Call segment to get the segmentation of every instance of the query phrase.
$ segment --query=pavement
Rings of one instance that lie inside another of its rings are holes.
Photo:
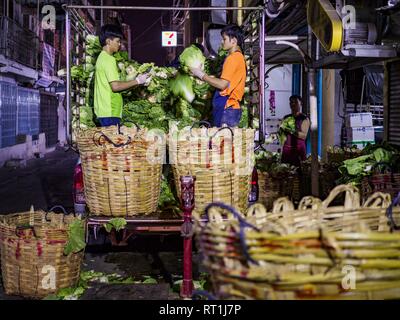
[[[57,148],[53,152],[46,154],[44,158],[35,158],[27,161],[25,167],[4,167],[0,168],[0,214],[6,214],[18,212],[28,211],[32,205],[37,209],[41,209],[46,210],[55,205],[61,205],[71,211],[73,207],[72,193],[73,171],[79,155],[71,149],[65,152],[63,148]]]
[[[113,247],[107,236],[103,234],[86,248],[82,269],[98,271],[106,273],[115,273],[141,281],[149,277],[156,279],[157,284],[114,285],[96,284],[82,296],[82,299],[96,300],[101,299],[119,300],[124,299],[163,299],[175,300],[180,299],[179,294],[173,290],[175,282],[182,279],[183,265],[183,242],[180,234],[158,235],[150,234],[137,235],[130,238],[127,246],[121,247]],[[27,161],[26,166],[19,168],[12,168],[6,167],[0,168],[0,214],[7,214],[28,211],[32,204],[35,209],[47,210],[56,205],[63,205],[70,213],[73,209],[72,192],[72,186],[73,170],[79,155],[72,150],[66,151],[60,147],[53,152],[46,154],[44,158],[37,158]],[[193,255],[193,279],[197,280],[205,275],[199,263],[200,258],[195,249]],[[21,297],[7,296],[0,284],[0,300],[7,300],[22,299]]]

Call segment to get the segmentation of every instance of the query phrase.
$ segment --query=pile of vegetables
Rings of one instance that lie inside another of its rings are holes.
[[[212,88],[206,83],[190,75],[189,70],[193,67],[205,69],[206,59],[196,46],[190,46],[184,50],[179,59],[182,67],[178,70],[170,67],[159,67],[151,63],[140,64],[135,61],[128,59],[127,52],[117,52],[114,56],[118,65],[121,80],[134,80],[139,74],[148,73],[152,76],[151,81],[144,86],[138,86],[122,92],[124,104],[122,121],[124,125],[130,126],[134,123],[150,129],[157,128],[167,132],[171,121],[177,122],[179,127],[190,125],[199,120],[209,120],[211,107],[210,102],[212,94]],[[94,67],[98,56],[102,49],[99,42],[98,37],[90,35],[86,39],[86,51],[85,64],[71,67],[71,77],[73,82],[79,89],[81,99],[76,99],[77,103],[73,107],[73,115],[75,115],[74,127],[93,127],[97,124],[93,111],[93,91]]]
[[[286,175],[288,176],[296,173],[298,168],[292,165],[281,162],[281,153],[273,152],[262,150],[255,152],[256,167],[259,171],[268,173],[272,177],[281,177]]]
[[[130,126],[134,123],[150,129],[157,128],[167,132],[171,122],[176,122],[179,128],[191,125],[195,122],[202,120],[211,121],[211,102],[214,89],[205,82],[193,77],[190,73],[190,68],[200,68],[210,75],[219,76],[222,68],[223,59],[228,55],[226,51],[220,50],[217,59],[206,59],[199,48],[192,45],[185,49],[179,57],[180,69],[169,67],[160,67],[150,63],[141,64],[128,58],[127,52],[121,51],[114,54],[120,73],[120,80],[134,80],[139,74],[150,73],[152,77],[150,82],[143,86],[138,86],[121,93],[124,101],[122,121],[124,125]],[[96,121],[93,110],[94,75],[96,60],[102,49],[97,36],[90,35],[86,38],[84,63],[71,67],[71,75],[73,87],[79,92],[79,97],[75,96],[72,107],[73,127],[87,128],[96,126]],[[247,107],[244,110],[240,127],[248,127]],[[59,70],[59,75],[65,75],[66,70]]]
[[[382,143],[384,144],[370,145],[362,150],[362,155],[352,159],[345,160],[339,168],[339,171],[342,176],[338,182],[341,183],[349,183],[358,186],[363,178],[370,175],[391,172],[395,173],[400,172],[399,162],[400,158],[400,153],[398,149],[386,143]]]

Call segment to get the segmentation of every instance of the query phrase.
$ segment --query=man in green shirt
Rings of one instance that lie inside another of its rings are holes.
[[[94,107],[94,111],[101,126],[108,126],[120,124],[122,113],[123,101],[122,96],[119,92],[126,90],[138,85],[149,83],[151,77],[147,74],[141,74],[136,79],[129,81],[120,81],[119,71],[113,54],[119,51],[121,43],[122,33],[121,29],[115,25],[105,25],[101,28],[101,32],[99,37],[100,43],[103,48],[97,59],[95,69]]]

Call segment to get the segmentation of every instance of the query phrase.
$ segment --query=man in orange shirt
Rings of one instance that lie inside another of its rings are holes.
[[[244,57],[241,50],[244,38],[241,29],[236,25],[228,25],[222,29],[221,33],[222,39],[222,48],[230,53],[224,61],[222,73],[220,78],[213,77],[206,74],[200,69],[191,69],[192,74],[197,77],[206,82],[217,89],[213,98],[213,125],[219,127],[226,125],[233,127],[238,126],[241,116],[240,102],[243,98],[246,78],[246,66]]]

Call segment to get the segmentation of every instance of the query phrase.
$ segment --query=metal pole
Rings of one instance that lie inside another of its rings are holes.
[[[261,146],[265,140],[265,41],[261,40],[265,38],[265,13],[266,12],[262,11],[261,16],[261,20],[259,34],[259,45],[260,49],[259,56],[259,122],[260,120],[259,127],[259,142]]]
[[[174,11],[172,10],[181,11],[202,11],[225,10],[257,10],[264,11],[263,7],[160,7],[138,6],[95,6],[73,5],[67,5],[66,8],[68,9],[72,8],[79,9],[99,9],[122,10],[149,10],[156,11],[154,10],[167,11]]]
[[[195,182],[196,178],[192,176],[180,176],[181,186],[181,205],[184,215],[184,221],[181,228],[181,234],[184,238],[183,249],[183,281],[180,292],[181,297],[186,298],[191,298],[193,290],[192,269],[192,239],[193,233],[192,216],[192,212],[194,208],[195,204]]]
[[[265,36],[265,40],[266,42],[283,41],[296,41],[305,40],[308,38],[304,36],[290,35],[277,35],[275,36]]]
[[[318,197],[319,195],[319,171],[318,148],[318,111],[316,91],[315,82],[315,70],[311,65],[308,71],[309,95],[309,101],[311,126],[310,130],[311,138],[311,188],[312,195]],[[313,59],[313,53],[312,40],[313,34],[310,26],[308,32],[308,54],[311,59]]]
[[[71,81],[70,68],[70,21],[69,12],[67,9],[65,14],[66,24],[66,68],[67,72],[66,85],[66,98],[65,96],[66,102],[66,138],[68,143],[71,144],[72,142],[70,132],[70,111],[71,105],[70,107],[71,91],[71,84],[70,79]]]
[[[240,9],[237,13],[237,23],[240,27],[243,23],[243,11],[241,10]],[[238,0],[238,7],[243,7],[243,0]]]
[[[100,19],[101,23],[100,27],[102,27],[104,23],[103,18],[103,0],[101,0],[101,8],[102,6],[101,13],[101,21]]]
[[[38,0],[37,5],[37,28],[36,32],[38,37],[40,37],[40,0]]]
[[[362,111],[363,109],[363,104],[364,92],[365,88],[366,76],[364,75],[362,83],[361,97],[360,100],[360,109],[356,111],[359,112],[364,112]]]

